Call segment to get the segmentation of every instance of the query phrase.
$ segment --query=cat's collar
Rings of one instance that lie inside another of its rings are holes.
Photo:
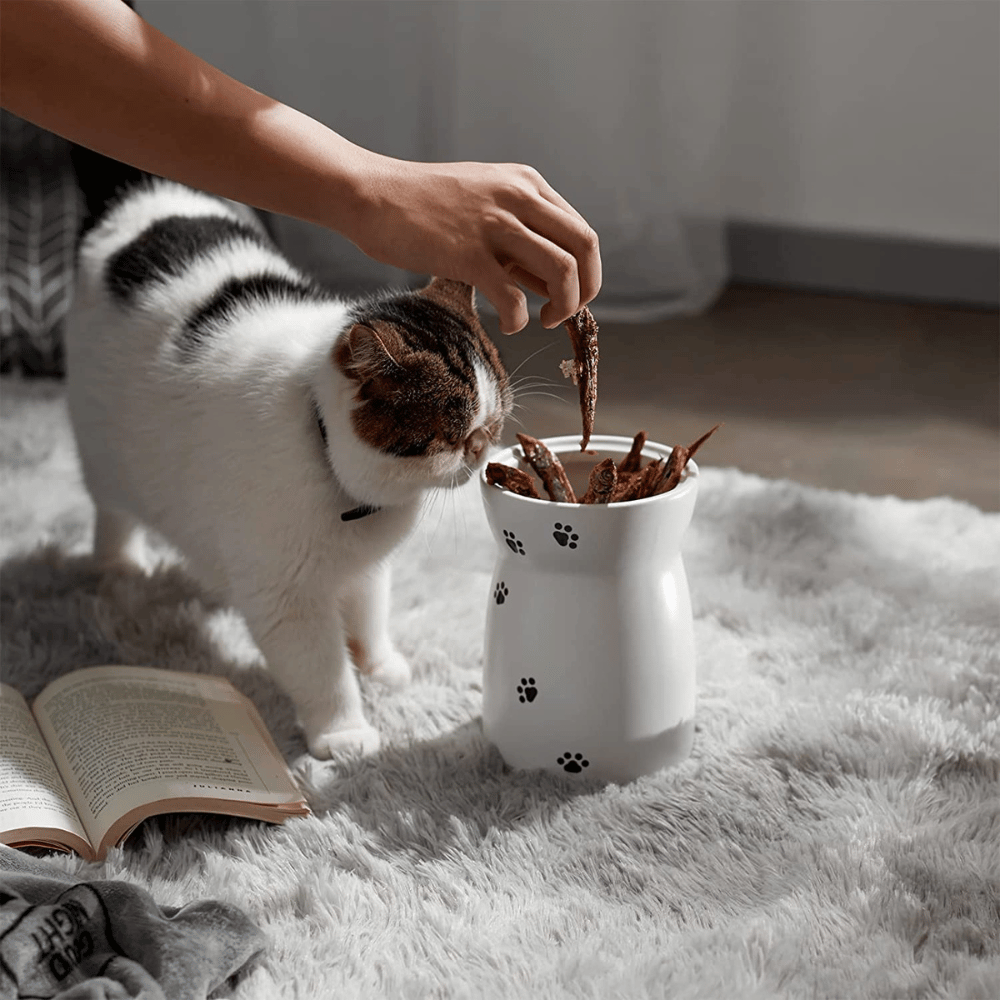
[[[382,508],[368,504],[362,504],[341,514],[341,521],[351,521],[360,519],[377,512]],[[314,406],[317,424],[322,440],[324,447],[327,445],[327,432],[325,424],[320,413],[318,405]]]

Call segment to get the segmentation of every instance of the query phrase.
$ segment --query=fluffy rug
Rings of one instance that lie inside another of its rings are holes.
[[[387,746],[373,758],[320,763],[307,757],[286,698],[271,684],[237,616],[207,603],[169,555],[150,546],[148,572],[99,578],[86,555],[92,511],[80,485],[60,387],[3,381],[0,525],[3,547],[3,677],[31,695],[61,672],[96,662],[144,663],[225,674],[254,699],[307,790],[315,815],[283,826],[179,816],[148,823],[101,866],[59,856],[60,869],[87,877],[114,877],[147,888],[163,906],[211,896],[244,907],[271,942],[260,966],[233,989],[234,998],[752,997],[980,997],[1000,996],[1000,573],[1000,518],[948,499],[916,503],[847,495],[708,468],[684,552],[695,610],[699,665],[698,727],[693,757],[683,765],[622,787],[509,771],[480,734],[481,643],[494,550],[475,491],[439,500],[398,561],[395,632],[416,670],[413,686],[397,694],[365,693]]]

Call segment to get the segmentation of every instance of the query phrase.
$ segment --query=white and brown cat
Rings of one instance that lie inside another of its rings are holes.
[[[321,758],[346,748],[370,752],[379,746],[379,733],[366,721],[354,669],[393,685],[409,680],[409,666],[389,639],[390,555],[415,523],[427,491],[462,484],[482,466],[512,404],[512,391],[495,347],[477,319],[473,288],[437,278],[424,288],[346,302],[325,292],[282,257],[251,210],[169,182],[146,179],[119,196],[81,241],[77,303],[66,332],[69,406],[87,487],[97,508],[95,554],[103,566],[122,562],[132,529],[145,524],[177,546],[202,584],[241,611],[270,669],[294,701],[312,754]]]

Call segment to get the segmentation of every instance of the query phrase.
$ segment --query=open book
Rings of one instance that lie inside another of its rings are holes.
[[[74,851],[91,860],[103,859],[109,847],[121,844],[140,822],[154,815],[182,812],[218,813],[280,823],[288,817],[309,814],[308,807],[253,704],[223,678],[142,667],[102,666],[77,670],[49,684],[30,706],[16,689],[0,683],[0,842],[14,847],[37,846]]]

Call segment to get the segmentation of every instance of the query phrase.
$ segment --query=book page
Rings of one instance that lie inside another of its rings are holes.
[[[78,670],[49,685],[35,701],[34,714],[61,770],[92,842],[97,846],[119,818],[143,805],[169,799],[185,799],[186,809],[197,808],[197,800],[272,803],[301,802],[301,796],[265,732],[261,734],[247,710],[249,703],[226,681],[215,677],[148,668],[107,666]]]
[[[5,843],[39,842],[43,831],[61,831],[72,835],[74,839],[86,842],[88,838],[52,758],[25,700],[17,690],[0,683],[0,840]]]

